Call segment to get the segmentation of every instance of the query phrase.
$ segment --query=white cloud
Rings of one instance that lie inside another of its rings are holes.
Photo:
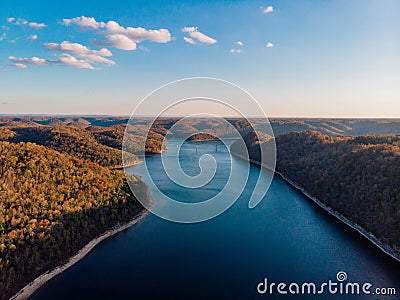
[[[185,41],[190,44],[197,44],[195,40],[191,38],[187,37],[183,37],[184,41]]]
[[[91,69],[93,70],[95,69],[88,61],[84,60],[79,60],[72,56],[68,54],[63,54],[59,56],[59,61],[64,64],[77,68],[87,69]]]
[[[23,69],[28,67],[24,64],[20,63],[17,63],[13,65],[17,68]]]
[[[30,22],[29,24],[28,22],[28,26],[33,28],[36,29],[41,29],[45,27],[47,27],[47,25],[43,23]]]
[[[241,53],[241,50],[240,49],[236,49],[232,48],[234,49],[230,49],[229,52],[232,53]]]
[[[1,34],[3,35],[0,36],[0,41],[4,40],[7,36],[7,35],[5,32]]]
[[[16,63],[12,66],[19,68],[26,68],[27,64],[39,66],[43,66],[55,64],[62,64],[70,66],[77,68],[90,69],[96,69],[86,60],[79,60],[72,56],[68,54],[62,54],[58,56],[58,60],[49,60],[37,57],[25,58],[19,58],[12,56],[7,57],[10,61]]]
[[[12,17],[11,17],[7,19],[8,24],[9,23],[12,23],[16,25],[27,25],[35,29],[41,29],[45,27],[47,27],[47,25],[43,23],[32,22],[28,22],[27,20],[20,18],[16,19]]]
[[[236,44],[240,46],[243,46],[245,44],[243,42],[239,41],[237,41]]]
[[[266,45],[267,48],[271,48],[275,46],[274,45],[272,42],[267,42]]]
[[[82,58],[89,62],[105,63],[109,65],[113,65],[116,63],[110,59],[104,58],[107,57],[112,56],[112,52],[105,48],[98,50],[92,50],[85,46],[78,43],[72,43],[68,41],[64,41],[60,44],[56,43],[49,43],[43,44],[44,48],[49,50],[56,51],[73,53],[77,57]]]
[[[120,34],[114,34],[110,35],[105,35],[105,40],[95,40],[95,39],[92,41],[95,45],[100,46],[112,47],[123,50],[136,50],[137,46],[136,43],[124,35]]]
[[[272,13],[274,11],[273,6],[269,6],[263,9],[263,13],[268,14],[268,13]]]
[[[28,39],[30,41],[34,41],[38,39],[38,36],[36,34],[32,34]]]
[[[124,27],[112,20],[107,22],[98,22],[94,17],[88,17],[83,16],[70,19],[63,19],[63,23],[66,27],[72,24],[79,26],[81,29],[92,30],[97,30],[96,34],[103,34],[105,38],[104,40],[92,40],[96,45],[113,47],[124,50],[133,50],[137,49],[137,43],[148,40],[159,43],[166,43],[172,40],[171,34],[168,30],[163,28],[155,30],[150,30],[140,27]]]
[[[80,16],[82,17],[77,17],[70,19],[63,19],[63,24],[66,26],[70,26],[68,25],[73,24],[77,25],[83,29],[87,28],[88,29],[97,29],[105,26],[105,23],[103,22],[97,22],[94,17],[90,17]]]
[[[16,21],[14,18],[10,18],[12,19],[11,23],[14,23],[16,25],[24,25],[28,24],[28,21],[24,19],[18,18]]]
[[[29,64],[41,66],[49,64],[51,62],[45,59],[40,58],[36,57],[28,58],[18,58],[13,56],[9,56],[8,59],[13,62],[18,63]]]
[[[197,27],[185,27],[181,29],[184,32],[189,33],[189,35],[192,39],[196,39],[198,41],[202,43],[213,44],[214,44],[218,41],[200,32]]]
[[[191,26],[193,27],[186,27],[182,28],[182,32],[192,32],[197,30],[199,28],[195,27]]]
[[[155,42],[162,43],[166,43],[171,41],[171,36],[168,30],[166,29],[150,30],[140,27],[135,28],[131,27],[124,28],[114,21],[109,21],[105,26],[107,33],[114,34],[121,34],[131,39],[136,42],[140,42],[145,40],[149,40]]]
[[[140,46],[140,44],[137,48],[144,52],[150,52],[149,49],[143,46]]]

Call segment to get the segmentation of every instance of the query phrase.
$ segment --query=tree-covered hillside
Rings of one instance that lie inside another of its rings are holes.
[[[316,132],[303,132],[301,133],[291,133],[279,136],[275,139],[277,150],[277,170],[328,206],[335,210],[373,234],[400,254],[400,136],[364,136],[354,137],[344,136],[332,137]],[[256,156],[251,158],[258,160]]]
[[[325,118],[269,118],[269,125],[264,118],[251,118],[251,123],[255,130],[270,134],[270,125],[276,136],[292,132],[316,131],[330,136],[345,135],[360,136],[358,135],[374,134],[387,135],[400,134],[400,119],[347,119]],[[124,128],[127,123],[133,124],[136,129],[135,135],[145,137],[146,132],[140,132],[140,126],[149,127],[152,118],[140,117],[131,120],[126,117],[98,116],[0,116],[0,127],[5,126],[60,126],[73,126],[79,128],[90,130],[91,127],[104,128],[111,128],[119,130],[120,127]],[[199,117],[200,118],[186,118],[184,122],[177,129],[175,133],[179,137],[180,130],[184,133],[195,133],[199,131],[207,132],[217,136],[228,136],[232,134],[232,128],[226,125],[225,121],[220,119]],[[159,117],[151,127],[153,132],[158,133],[165,137],[167,130],[177,122],[181,118],[163,117]],[[230,123],[244,135],[254,129],[248,127],[248,122],[242,118],[227,118],[226,120]]]
[[[87,160],[83,160],[31,143],[18,143],[0,142],[0,283],[0,298],[5,299],[36,277],[51,268],[65,261],[92,239],[120,222],[127,222],[143,208],[131,194],[123,172],[110,170]],[[142,192],[143,197],[148,197],[146,187],[139,179],[132,177],[132,181]]]
[[[0,140],[2,140],[16,143],[21,142],[30,142],[45,146],[52,149],[68,154],[74,157],[92,161],[106,167],[118,166],[122,165],[121,150],[101,144],[93,137],[91,133],[84,129],[70,126],[57,126],[52,127],[48,126],[20,127],[2,127],[3,133],[2,135],[0,131]],[[133,153],[130,157],[130,161],[133,163],[138,161],[138,159]]]

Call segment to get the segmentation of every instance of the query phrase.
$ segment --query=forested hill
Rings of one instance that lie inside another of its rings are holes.
[[[34,278],[59,264],[64,262],[92,239],[119,223],[128,222],[143,208],[131,194],[123,172],[110,170],[96,163],[74,157],[45,147],[30,143],[18,143],[0,142],[0,299],[7,299]],[[143,197],[148,197],[147,187],[138,179],[132,176],[132,183],[142,191]]]
[[[32,142],[70,155],[74,157],[83,159],[98,163],[102,166],[111,167],[122,166],[122,154],[121,152],[125,129],[125,125],[118,125],[107,127],[89,127],[84,129],[73,126],[56,125],[52,126],[35,126],[15,125],[0,127],[0,141],[7,141],[16,143],[21,142]],[[133,134],[127,135],[127,148],[133,153],[125,153],[126,164],[133,164],[139,161],[135,153],[140,152],[139,145],[144,143],[146,138],[146,153],[160,153],[162,146],[163,136],[152,131],[147,136],[147,140],[144,132],[143,134],[138,130]]]
[[[247,154],[250,159],[257,161],[260,161],[261,155],[262,154],[261,150],[262,150],[260,146],[264,143],[272,139],[272,136],[261,132],[255,131],[251,131],[243,137],[244,145],[243,147],[239,142],[232,143],[231,148],[231,152],[232,152],[242,157],[247,157]]]
[[[211,134],[203,133],[197,133],[199,134],[195,134],[189,137],[187,140],[191,142],[205,142],[214,141],[218,141],[218,138],[215,136]]]
[[[302,187],[313,196],[373,234],[400,254],[400,136],[387,136],[331,137],[315,132],[304,132],[302,133],[291,133],[276,137],[277,155],[277,170],[289,179]]]
[[[396,134],[400,134],[400,119],[343,119],[321,118],[270,118],[270,124],[276,136],[292,132],[315,131],[331,136],[342,135],[349,135],[356,136],[368,134],[383,134],[387,135]],[[0,127],[9,126],[28,126],[32,127],[37,126],[73,126],[78,128],[90,130],[96,128],[102,128],[109,133],[113,130],[117,136],[120,135],[120,129],[125,127],[129,120],[135,127],[135,135],[144,136],[144,132],[140,133],[140,126],[147,124],[152,120],[144,117],[131,120],[127,117],[99,116],[0,116]],[[186,137],[186,133],[196,133],[199,131],[210,133],[216,136],[231,135],[231,127],[221,120],[210,118],[188,118],[173,131],[178,135],[181,130]],[[179,118],[158,118],[153,127],[153,131],[164,136],[167,130],[179,120]],[[255,130],[270,134],[270,128],[265,119],[252,118],[251,121]],[[249,124],[244,119],[236,118],[226,118],[232,125],[241,132],[245,131]],[[106,141],[108,139],[100,135],[100,140]],[[109,134],[115,142],[113,133]]]
[[[110,167],[122,165],[121,150],[104,145],[99,143],[90,132],[76,127],[68,126],[57,126],[52,127],[46,126],[3,128],[3,132],[6,130],[10,132],[8,138],[3,138],[3,140],[17,143],[20,142],[30,142],[45,146],[52,149],[68,154],[74,157],[92,161],[102,166],[108,166]],[[133,163],[139,160],[133,153],[129,160]]]

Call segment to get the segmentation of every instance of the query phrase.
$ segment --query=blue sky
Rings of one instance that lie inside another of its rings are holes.
[[[400,2],[395,0],[371,1],[283,1],[85,1],[0,1],[0,113],[89,113],[129,115],[140,100],[151,91],[166,83],[186,77],[203,76],[215,77],[230,81],[249,91],[261,104],[269,116],[340,117],[400,117],[400,10]]]

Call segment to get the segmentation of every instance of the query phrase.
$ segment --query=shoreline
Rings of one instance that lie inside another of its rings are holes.
[[[221,140],[217,139],[205,139],[203,140],[188,140],[188,142],[193,143],[200,143],[213,142],[217,142]]]
[[[270,167],[263,165],[259,162],[251,159],[248,159],[238,154],[231,152],[232,155],[244,160],[248,161],[260,167],[268,169],[268,170],[277,174],[286,182],[294,188],[299,191],[305,196],[331,215],[354,230],[355,230],[375,246],[384,253],[400,263],[400,252],[387,245],[383,243],[375,236],[369,232],[359,225],[350,220],[346,217],[331,208],[309,193],[302,187],[297,184],[288,178],[280,172],[276,170],[272,170]]]
[[[125,165],[112,166],[107,169],[111,170],[122,170],[126,168],[132,167],[142,163],[143,162],[142,160],[138,160],[138,161],[125,166]]]
[[[28,298],[37,290],[47,282],[58,275],[62,273],[77,263],[81,260],[96,246],[103,241],[112,236],[133,226],[146,217],[149,211],[143,207],[143,211],[139,213],[130,221],[116,228],[113,228],[108,230],[99,236],[98,236],[93,239],[76,253],[74,256],[70,257],[68,261],[65,264],[57,266],[41,275],[36,278],[21,289],[14,295],[9,300],[23,300]]]

